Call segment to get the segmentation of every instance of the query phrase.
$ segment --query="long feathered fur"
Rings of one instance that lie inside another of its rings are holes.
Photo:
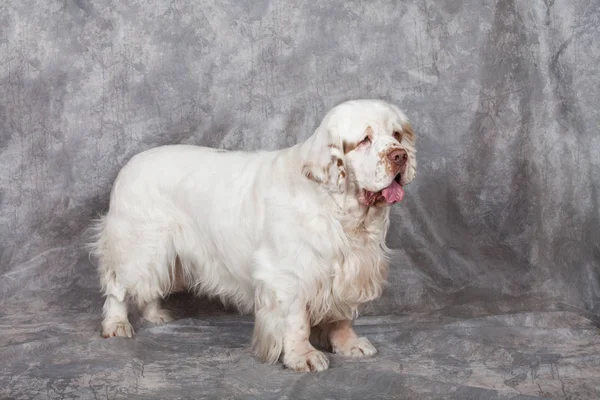
[[[138,154],[121,171],[112,189],[109,212],[93,225],[92,255],[97,258],[102,290],[107,297],[102,328],[110,334],[128,333],[126,314],[123,318],[123,304],[130,300],[142,308],[166,296],[183,283],[190,290],[220,299],[244,312],[255,312],[255,328],[252,341],[253,352],[263,361],[276,362],[283,352],[287,318],[297,304],[305,308],[311,326],[327,321],[350,320],[356,317],[359,306],[380,296],[386,280],[389,251],[384,242],[389,224],[389,207],[362,207],[356,198],[360,185],[356,169],[361,167],[347,163],[342,150],[348,138],[338,112],[328,114],[313,136],[304,143],[280,151],[251,153],[229,152],[184,145],[164,146]],[[371,101],[340,112],[357,114],[357,106],[370,119],[369,109],[380,110],[384,105]],[[395,125],[408,123],[402,113],[390,107],[388,113],[396,118]],[[414,146],[410,139],[406,144],[414,176]]]

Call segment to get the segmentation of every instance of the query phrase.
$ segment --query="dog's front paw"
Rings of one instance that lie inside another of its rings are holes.
[[[288,368],[296,372],[317,372],[325,370],[329,367],[329,360],[325,354],[317,350],[314,349],[302,354],[293,353],[290,355],[284,355],[284,365]]]
[[[126,337],[130,338],[134,335],[134,330],[131,324],[126,320],[111,320],[107,321],[104,321],[102,325],[102,337],[107,338],[117,336]]]
[[[348,340],[341,344],[333,345],[333,352],[337,354],[354,357],[363,357],[372,356],[376,354],[377,352],[376,348],[372,345],[368,339],[364,337],[359,337],[354,339]]]

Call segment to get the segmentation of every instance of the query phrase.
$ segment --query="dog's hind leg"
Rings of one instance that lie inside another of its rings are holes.
[[[143,318],[153,323],[158,324],[174,320],[171,314],[167,309],[161,308],[161,300],[157,298],[157,299],[146,303],[145,305],[141,307],[142,313]]]

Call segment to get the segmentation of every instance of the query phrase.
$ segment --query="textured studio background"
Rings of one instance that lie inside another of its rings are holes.
[[[522,394],[541,397],[592,398],[600,392],[600,381],[598,325],[600,309],[600,0],[397,1],[153,0],[104,0],[10,0],[0,3],[0,297],[0,360],[0,398],[94,398],[97,394],[111,398],[191,397],[352,398],[377,393],[384,397],[508,398]],[[107,209],[112,180],[133,154],[161,144],[186,143],[233,149],[278,149],[308,138],[330,107],[350,98],[384,98],[402,107],[410,118],[418,138],[418,175],[401,204],[394,207],[388,243],[396,251],[386,296],[368,307],[363,329],[382,350],[379,359],[349,362],[333,357],[333,368],[322,375],[300,377],[276,367],[258,364],[247,351],[252,323],[206,301],[176,295],[171,304],[182,319],[160,328],[137,321],[137,339],[99,339],[100,296],[94,268],[82,246],[91,219]]]

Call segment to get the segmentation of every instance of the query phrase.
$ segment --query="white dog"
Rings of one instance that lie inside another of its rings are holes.
[[[414,134],[404,113],[395,106],[379,100],[357,100],[343,103],[332,109],[309,139],[290,148],[271,152],[232,152],[186,145],[163,146],[137,154],[121,171],[112,188],[109,213],[97,223],[93,251],[98,260],[102,287],[105,295],[102,329],[103,337],[132,336],[134,332],[128,320],[127,300],[134,302],[147,320],[156,323],[172,320],[170,314],[161,307],[161,299],[173,292],[189,289],[232,303],[243,312],[255,312],[255,323],[252,344],[255,354],[263,361],[273,363],[282,357],[284,365],[296,371],[320,371],[329,367],[328,358],[310,343],[346,356],[370,356],[377,352],[368,339],[355,335],[351,325],[361,304],[379,297],[386,279],[388,254],[385,239],[389,223],[389,205],[401,201],[404,194],[403,186],[414,179],[416,168]]]

